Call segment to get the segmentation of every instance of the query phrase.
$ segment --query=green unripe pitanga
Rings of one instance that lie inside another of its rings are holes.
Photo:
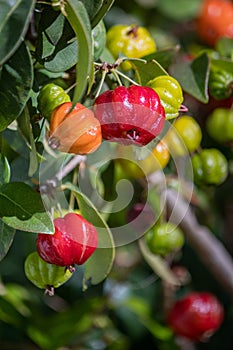
[[[184,242],[184,237],[183,233],[179,227],[169,222],[164,223],[155,225],[146,233],[145,238],[147,244],[151,252],[158,255],[165,256],[179,249],[183,246]]]
[[[49,83],[49,84],[44,85],[40,91],[38,97],[38,109],[42,116],[50,121],[50,117],[54,109],[58,106],[65,102],[69,102],[71,101],[70,97],[65,91],[62,87],[53,83]]]

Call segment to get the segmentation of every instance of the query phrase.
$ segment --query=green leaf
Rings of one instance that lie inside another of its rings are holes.
[[[163,326],[154,320],[150,315],[150,310],[149,305],[145,299],[140,297],[130,297],[125,300],[124,307],[128,309],[135,314],[136,317],[138,321],[146,327],[154,337],[160,340],[167,340],[171,338],[173,333],[171,329],[167,327]]]
[[[16,130],[12,130],[8,128],[2,132],[2,137],[5,141],[11,148],[13,150],[24,158],[27,159],[29,155],[29,149],[22,134]]]
[[[27,317],[31,314],[31,310],[27,304],[28,301],[30,301],[30,294],[27,289],[19,285],[19,284],[8,283],[4,285],[5,292],[1,297],[10,304],[14,307],[17,312],[23,316]]]
[[[171,339],[173,335],[173,330],[172,332],[171,328],[164,326],[157,322],[152,318],[147,318],[149,319],[142,320],[142,322],[144,325],[150,332],[156,338],[163,341],[167,341]]]
[[[102,62],[106,62],[113,63],[115,62],[115,60],[113,56],[107,48],[105,47],[101,55],[100,59]]]
[[[38,161],[36,147],[32,130],[32,127],[30,121],[30,116],[27,108],[26,107],[23,111],[23,112],[19,118],[18,119],[18,125],[29,146],[31,150],[30,154],[29,155],[30,159],[29,172],[29,177],[30,177],[37,171],[38,167]]]
[[[92,54],[92,42],[91,27],[88,15],[84,6],[80,1],[71,0],[67,0],[65,7],[65,11],[67,18],[75,33],[77,37],[79,49],[78,54],[78,62],[76,66],[76,86],[74,91],[73,102],[74,105],[81,99],[86,89],[89,76],[91,71],[93,59]]]
[[[105,47],[106,41],[106,31],[105,26],[103,21],[100,21],[98,25],[92,30],[93,41],[94,49],[94,60],[98,60],[100,57]]]
[[[54,231],[53,223],[49,214],[45,210],[41,198],[40,194],[32,189],[31,187],[24,183],[20,182],[10,182],[12,183],[5,184],[0,187],[0,215],[2,218],[3,222],[13,228],[24,231],[33,232],[49,233],[53,233]]]
[[[154,53],[151,54],[144,57],[142,58],[146,60],[146,61],[150,61],[154,60],[155,61],[162,66],[163,69],[168,69],[174,60],[178,52],[179,48],[180,47],[176,46],[175,47],[167,49],[163,49],[159,50]]]
[[[113,262],[115,256],[115,252],[114,243],[111,232],[105,221],[101,216],[97,210],[87,197],[75,186],[69,183],[64,184],[64,188],[71,190],[74,194],[77,200],[80,211],[84,218],[95,226],[98,232],[98,247],[94,253],[87,261],[85,264],[84,288],[85,290],[90,279],[92,284],[98,284],[106,278],[108,274],[111,270]]]
[[[158,255],[152,253],[147,246],[145,242],[144,238],[143,238],[139,240],[139,246],[143,256],[145,260],[149,265],[154,272],[163,280],[169,283],[169,284],[178,286],[181,284],[180,283],[167,264],[167,262],[162,258]]]
[[[0,2],[1,9],[0,14],[0,48],[1,46],[0,55],[0,66],[6,61],[8,60],[11,55],[15,52],[20,45],[28,27],[28,26],[35,3],[35,0],[30,1],[26,0],[5,0]]]
[[[209,59],[206,53],[203,53],[191,62],[181,62],[171,65],[170,70],[171,74],[176,78],[182,87],[184,91],[194,97],[198,100],[203,103],[207,103],[209,98],[208,93],[208,86],[209,72],[210,68]]]
[[[91,22],[92,28],[94,28],[101,20],[103,18],[114,2],[116,0],[80,0],[84,5],[85,7]]]
[[[5,184],[3,183],[8,183],[10,180],[10,166],[6,157],[1,154],[0,155],[0,185]]]
[[[102,5],[99,9],[99,10],[92,19],[91,21],[92,27],[95,27],[99,22],[106,14],[109,11],[115,0],[104,0],[103,2],[102,0]],[[88,0],[91,1],[93,0]]]
[[[99,11],[101,8],[104,1],[105,0],[80,0],[83,4],[85,7],[87,12],[90,19],[91,21]]]
[[[24,42],[23,42],[16,52],[14,54],[3,66],[0,79],[0,131],[4,130],[4,129],[20,115],[29,97],[29,94],[32,86],[33,80],[33,74],[31,57],[29,51]]]
[[[87,298],[83,297],[82,299],[75,300],[71,307],[66,308],[60,312],[52,312],[45,317],[44,317],[43,313],[37,313],[37,317],[32,317],[26,331],[28,336],[32,339],[34,343],[38,345],[38,349],[45,350],[56,350],[64,348],[64,344],[69,344],[74,337],[79,337],[85,334],[91,335],[90,332],[93,328],[93,315],[98,315],[100,309],[104,309],[104,302],[102,299],[95,297]],[[80,347],[85,350],[91,347]],[[52,332],[46,332],[49,328]],[[104,320],[101,317],[102,325]],[[100,317],[103,316],[101,312]],[[105,321],[103,325],[106,325]],[[91,346],[92,350],[93,346]]]
[[[1,220],[0,221],[0,261],[5,257],[13,241],[15,232],[15,229],[12,228],[7,225]]]
[[[169,74],[166,71],[157,61],[153,60],[149,61],[140,60],[133,60],[135,59],[131,60],[130,61],[135,71],[137,79],[137,82],[141,85],[146,85],[148,81],[149,81],[160,75],[165,75]]]
[[[211,59],[210,67],[211,67],[210,69],[214,71],[215,70],[220,71],[224,71],[229,72],[232,76],[233,74],[233,62],[225,60],[215,59]]]
[[[51,8],[47,8],[45,16],[41,16],[38,27],[38,38],[36,48],[36,57],[39,61],[48,71],[57,73],[58,72],[63,72],[69,69],[74,66],[77,62],[77,49],[78,51],[77,42],[73,30],[69,23],[65,18],[63,14],[55,11]]]
[[[197,13],[198,10],[201,3],[201,0],[194,0],[190,1],[184,0],[175,0],[177,1],[171,0],[159,0],[158,5],[158,10],[160,11],[166,16],[173,19],[178,21],[181,20],[187,20],[196,17]]]
[[[216,49],[222,57],[231,58],[229,59],[233,60],[233,40],[229,38],[225,37],[218,39],[215,49],[216,47]]]
[[[52,72],[60,72],[65,71],[69,69],[74,66],[77,62],[77,53],[78,49],[77,40],[73,41],[69,44],[64,47],[62,43],[61,47],[58,45],[48,61],[45,62],[44,65],[46,69]]]

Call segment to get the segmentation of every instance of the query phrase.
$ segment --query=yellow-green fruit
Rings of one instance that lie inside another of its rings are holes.
[[[45,289],[50,295],[53,295],[53,288],[57,288],[69,280],[73,273],[68,269],[52,264],[50,264],[41,259],[37,252],[32,252],[34,253],[29,254],[25,261],[24,268],[26,276],[34,285],[41,289]]]
[[[190,116],[182,116],[174,121],[171,127],[168,131],[164,138],[166,143],[168,144],[169,150],[172,156],[184,156],[185,154],[194,152],[200,145],[202,138],[202,132],[200,127],[196,120]]]
[[[122,146],[118,148],[118,157],[119,157],[118,161],[124,173],[129,176],[136,179],[144,177],[158,170],[164,169],[168,163],[170,159],[170,155],[167,147],[165,143],[161,140],[149,154],[144,159],[138,160],[135,159],[134,150],[133,146]]]
[[[218,149],[213,148],[209,149],[201,149],[200,153],[196,153],[191,159],[193,168],[194,182],[198,185],[219,185],[224,182],[228,175],[228,162],[225,156]]]
[[[220,143],[224,143],[233,142],[233,110],[229,108],[217,108],[208,116],[206,124],[207,131],[212,138]]]
[[[140,26],[134,25],[116,25],[110,28],[107,33],[106,40],[106,45],[109,50],[116,59],[121,55],[125,56],[129,58],[140,58],[144,56],[148,55],[156,51],[156,44],[154,40],[146,28]],[[121,66],[124,70],[128,70],[132,68],[131,62],[124,62]]]
[[[202,132],[200,127],[196,120],[190,116],[183,116],[174,121],[173,127],[174,126],[184,142],[189,152],[192,152],[196,150],[200,145],[202,137]]]
[[[170,153],[172,157],[181,157],[189,153],[183,141],[176,130],[176,129],[171,126],[171,127],[165,135],[164,138],[165,141],[168,146]]]
[[[183,246],[184,242],[184,237],[183,233],[180,228],[169,222],[165,222],[167,223],[157,224],[154,226],[146,233],[145,238],[147,244],[152,253],[160,255],[165,256],[179,249]]]
[[[164,108],[166,116],[166,119],[172,119],[178,116],[179,112],[179,110],[183,101],[183,94],[182,89],[179,83],[176,79],[171,76],[167,75],[163,75],[155,78],[151,80],[147,83],[147,86],[151,87],[159,96],[162,104]]]

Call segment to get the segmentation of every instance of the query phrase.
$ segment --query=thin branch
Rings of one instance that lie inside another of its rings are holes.
[[[76,155],[57,173],[55,177],[56,177],[57,181],[60,181],[72,171],[77,165],[86,160],[86,156]]]
[[[126,80],[127,80],[133,84],[135,85],[139,85],[139,84],[126,75],[120,71],[119,70],[115,70],[115,73],[119,75]]]
[[[166,195],[168,213],[172,216],[172,220],[180,226],[183,231],[188,242],[196,252],[200,259],[216,279],[229,294],[233,297],[233,259],[225,247],[215,235],[206,227],[200,225],[197,220],[191,208],[192,207],[187,207],[187,203],[174,190],[169,190],[168,188]]]
[[[56,188],[59,182],[73,170],[77,165],[86,160],[86,156],[76,155],[63,167],[58,171],[52,179],[49,179],[44,183],[40,185],[40,191],[41,193],[45,193],[49,192],[51,188]]]

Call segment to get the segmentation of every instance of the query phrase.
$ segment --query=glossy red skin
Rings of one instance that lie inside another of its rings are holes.
[[[133,144],[138,146],[142,146],[147,144],[158,135],[159,135],[163,128],[165,120],[165,112],[158,95],[152,88],[148,87],[133,85],[127,88],[123,86],[121,86],[113,90],[109,90],[101,94],[95,101],[94,110],[96,118],[100,121],[102,132],[102,137],[106,140],[116,142],[123,144]]]
[[[168,324],[173,330],[175,334],[185,337],[193,341],[199,341],[204,340],[211,336],[220,326],[223,320],[224,314],[222,306],[215,296],[210,293],[206,292],[193,292],[175,302],[175,303],[169,312],[167,320]]]
[[[62,218],[58,218],[54,219],[55,233],[51,235],[49,234],[38,234],[36,244],[37,251],[41,258],[45,261],[52,264],[69,267],[75,264],[80,265],[84,263],[94,252],[97,247],[98,239],[96,228],[82,217],[81,215],[74,213],[68,213]]]

